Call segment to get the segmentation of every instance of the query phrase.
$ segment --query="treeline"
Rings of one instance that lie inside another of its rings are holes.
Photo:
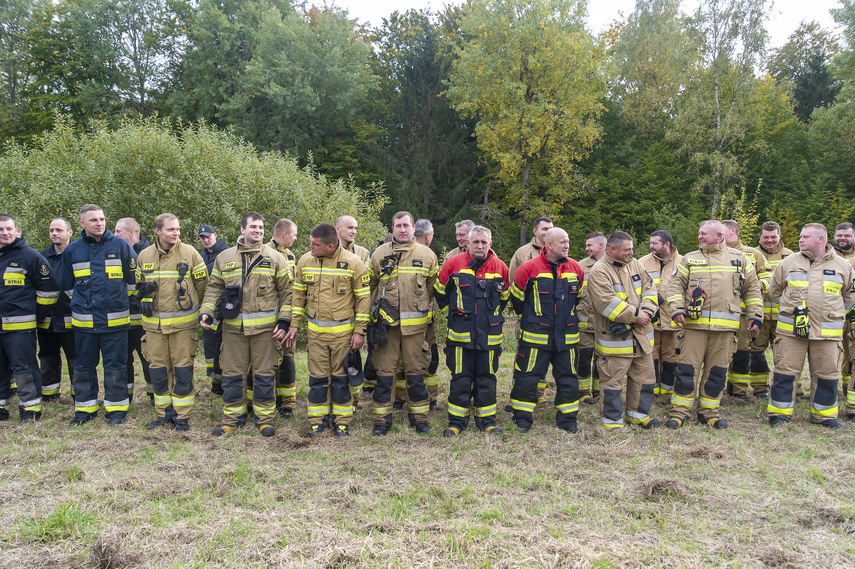
[[[373,30],[357,23],[341,10],[310,8],[283,0],[16,0],[0,4],[0,136],[10,140],[0,171],[7,208],[49,207],[53,182],[58,199],[66,199],[60,175],[76,164],[96,180],[94,188],[135,216],[165,209],[158,201],[227,219],[232,207],[264,205],[277,212],[294,210],[265,200],[286,200],[305,175],[303,197],[315,186],[352,194],[363,218],[405,209],[434,221],[440,248],[453,246],[453,222],[464,217],[481,221],[495,229],[494,245],[505,257],[530,236],[531,221],[544,213],[569,230],[577,255],[586,232],[623,229],[640,238],[660,226],[672,229],[682,250],[694,248],[699,219],[735,217],[752,243],[762,220],[781,221],[785,243],[794,247],[801,223],[853,221],[855,182],[855,6],[847,0],[833,14],[845,31],[840,39],[815,23],[803,23],[782,48],[769,51],[765,23],[772,6],[768,0],[703,0],[695,13],[683,13],[677,0],[637,0],[635,11],[597,38],[585,31],[584,3],[570,0],[478,0],[434,14],[412,11],[394,14]],[[111,155],[126,170],[145,160],[132,150],[150,130],[169,150],[156,151],[149,143],[149,170],[125,186],[104,160],[85,154],[100,145],[132,145]],[[277,195],[264,198],[265,176],[253,169],[273,164],[294,181],[274,184]],[[40,182],[28,182],[25,171],[39,155]],[[230,163],[231,148],[242,171],[235,179],[218,160]],[[331,208],[324,202],[299,204],[314,209],[306,222]],[[175,183],[182,191],[174,199],[164,197]],[[215,197],[240,194],[225,207]],[[63,141],[78,150],[62,159]],[[196,147],[217,148],[201,159]],[[44,156],[72,162],[51,164]]]

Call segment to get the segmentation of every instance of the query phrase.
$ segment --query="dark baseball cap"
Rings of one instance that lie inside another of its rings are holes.
[[[203,225],[199,228],[198,235],[201,236],[210,236],[215,233],[215,231],[213,227],[209,225]]]

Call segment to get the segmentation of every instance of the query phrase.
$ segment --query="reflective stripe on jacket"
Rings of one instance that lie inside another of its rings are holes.
[[[52,306],[56,304],[60,295],[59,286],[49,263],[40,253],[28,246],[23,238],[18,237],[10,244],[0,249],[0,271],[2,278],[0,285],[0,333],[28,331],[36,329],[38,320],[45,320],[49,316]]]
[[[392,326],[400,325],[403,336],[425,331],[429,322],[434,293],[434,285],[438,271],[438,260],[432,250],[414,241],[403,243],[393,241],[380,246],[372,253],[368,268],[370,279],[372,306],[384,295],[391,305],[400,312],[400,319],[391,323]]]
[[[664,299],[666,295],[668,284],[677,271],[677,267],[682,260],[682,256],[676,248],[673,248],[673,252],[669,261],[663,261],[651,253],[642,257],[639,261],[653,281],[655,289]],[[658,322],[654,326],[654,330],[671,331],[678,331],[681,327],[672,320],[672,312],[670,307],[667,302],[659,305],[660,315]]]

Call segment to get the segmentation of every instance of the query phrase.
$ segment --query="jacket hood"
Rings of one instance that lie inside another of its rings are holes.
[[[240,252],[253,252],[260,251],[263,245],[265,244],[261,241],[252,246],[247,246],[244,241],[244,237],[243,235],[238,238],[237,243],[237,247]]]
[[[0,248],[0,253],[5,253],[14,249],[16,249],[27,245],[25,239],[22,237],[17,237],[13,242],[6,246]]]
[[[94,243],[103,242],[114,238],[114,234],[107,229],[106,229],[101,237],[100,241],[97,241],[92,237],[87,234],[85,230],[81,229],[81,238],[85,240],[86,242],[90,243]]]
[[[826,248],[823,254],[818,259],[826,260],[836,255],[835,251],[837,247],[833,247],[827,243]],[[803,256],[812,261],[817,260],[815,256],[809,251],[799,251]]]

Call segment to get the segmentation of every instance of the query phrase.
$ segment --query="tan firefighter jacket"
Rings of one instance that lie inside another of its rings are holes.
[[[372,253],[368,268],[370,279],[372,306],[384,296],[395,309],[400,312],[400,319],[391,322],[391,326],[400,325],[402,335],[411,335],[425,331],[429,321],[434,292],[434,286],[438,271],[438,260],[432,250],[414,241],[403,243],[393,241],[380,246]]]
[[[138,298],[142,303],[152,302],[153,313],[151,317],[142,316],[142,327],[148,331],[155,331],[165,334],[197,327],[199,310],[208,280],[207,268],[201,255],[193,246],[178,241],[167,253],[160,245],[159,240],[155,239],[155,244],[148,247],[138,255],[136,282],[155,282],[158,288],[146,298]]]
[[[287,261],[280,253],[260,242],[251,247],[246,247],[242,235],[236,247],[229,248],[217,256],[209,279],[200,313],[214,317],[217,303],[225,286],[241,286],[243,290],[241,312],[237,318],[222,320],[221,326],[226,331],[251,335],[273,330],[279,319],[290,320],[292,288],[290,274]]]
[[[350,338],[355,334],[365,335],[370,312],[370,278],[364,263],[360,258],[346,250],[340,244],[330,258],[315,257],[308,253],[304,254],[296,264],[292,301],[292,327],[298,327],[306,318],[310,338],[321,336],[328,339]]]
[[[642,257],[639,261],[653,281],[656,291],[664,299],[666,296],[667,286],[673,276],[676,274],[677,268],[681,261],[682,257],[676,247],[673,247],[672,257],[667,261],[663,261],[652,253]],[[667,331],[677,331],[682,328],[671,319],[672,310],[666,301],[659,306],[660,312],[659,320],[654,325],[654,330]]]
[[[772,278],[770,293],[779,306],[778,321],[776,331],[779,335],[794,336],[794,309],[806,305],[810,323],[809,340],[842,340],[846,313],[852,309],[855,298],[853,291],[853,279],[855,273],[851,264],[837,255],[831,245],[827,245],[823,256],[814,260],[811,254],[806,252],[796,253],[784,259],[777,267]]]
[[[603,356],[628,357],[651,353],[654,342],[654,331],[652,323],[642,326],[638,322],[645,311],[652,319],[657,309],[657,294],[653,281],[639,261],[633,258],[625,264],[605,255],[594,264],[587,276],[585,287],[585,292],[590,308],[589,318],[593,328],[596,351]],[[612,337],[608,330],[609,325],[613,322],[633,325],[631,335],[625,339]]]
[[[755,249],[763,256],[770,267],[770,281],[771,275],[783,259],[795,253],[793,251],[783,246],[781,242],[776,252],[769,251],[760,245]],[[773,321],[777,321],[778,317],[778,305],[772,299],[771,295],[768,291],[763,294],[764,306],[764,318]]]
[[[684,255],[667,287],[666,301],[672,310],[672,318],[679,314],[686,315],[686,328],[714,331],[729,331],[738,332],[743,301],[748,310],[747,318],[763,321],[763,305],[760,284],[753,265],[742,251],[728,247],[722,243],[708,246]],[[697,285],[707,294],[700,319],[690,319],[686,309]]]
[[[272,248],[281,254],[287,261],[290,274],[293,283],[294,276],[295,276],[294,272],[296,263],[296,258],[289,248],[281,246],[277,243],[275,239],[271,239],[271,241],[267,245]]]
[[[590,301],[587,296],[587,279],[591,269],[598,262],[589,256],[578,262],[582,268],[584,273],[582,288],[579,299],[577,303],[576,310],[577,316],[579,320],[579,330],[583,333],[594,333],[593,327],[589,321],[591,310]]]
[[[369,260],[370,256],[370,252],[365,248],[356,244],[355,242],[352,242],[349,247],[344,247],[342,242],[339,241],[345,251],[349,252],[355,255],[362,260],[367,267]]]

